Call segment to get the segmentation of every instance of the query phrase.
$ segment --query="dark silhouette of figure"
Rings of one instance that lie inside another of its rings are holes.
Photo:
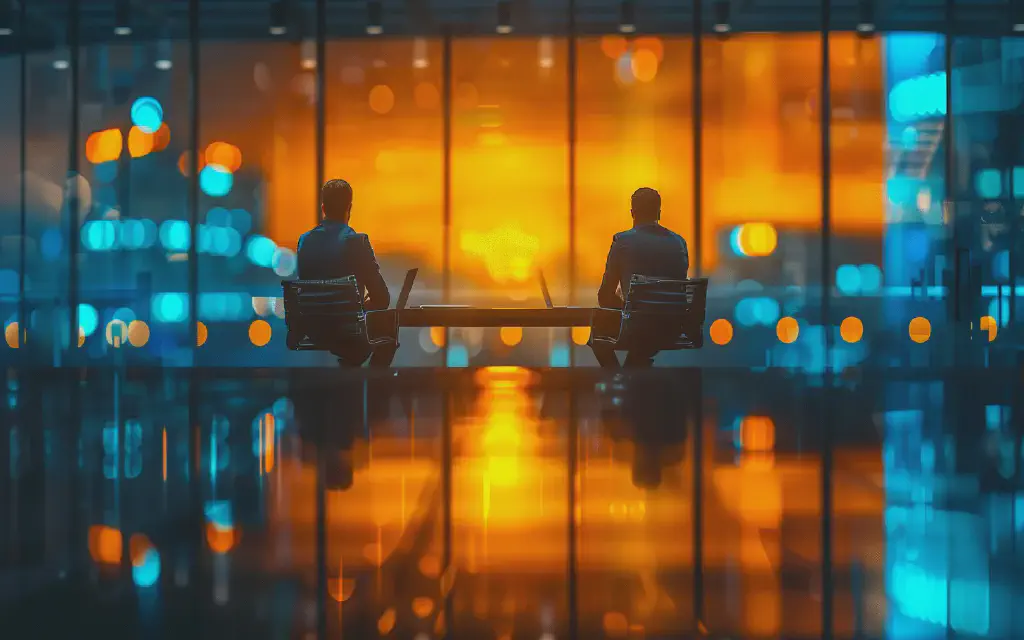
[[[386,309],[390,303],[390,295],[367,235],[356,231],[349,225],[353,201],[353,190],[348,182],[338,179],[325,182],[321,194],[321,223],[300,237],[297,250],[298,278],[311,280],[332,279],[354,276],[365,300],[364,305],[365,310]],[[372,349],[364,344],[332,351],[344,365],[362,365],[372,354],[371,365],[378,364],[389,365],[397,346],[389,345]]]
[[[679,279],[686,279],[689,265],[687,244],[684,238],[660,224],[661,204],[660,194],[653,189],[645,187],[634,192],[631,198],[631,212],[634,222],[632,229],[615,234],[607,259],[604,275],[598,293],[599,306],[606,308],[621,309],[633,275]],[[625,366],[651,366],[656,350],[637,348],[628,351]],[[593,350],[603,366],[615,359],[614,351],[605,347],[597,347]]]

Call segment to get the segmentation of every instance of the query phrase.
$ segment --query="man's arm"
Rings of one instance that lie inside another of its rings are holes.
[[[382,276],[371,245],[366,235],[361,235],[357,241],[359,248],[359,253],[355,262],[356,276],[357,281],[365,288],[369,299],[365,305],[366,310],[377,310],[389,308],[390,300],[390,295],[385,281]]]
[[[600,307],[607,308],[623,308],[623,301],[617,291],[619,285],[620,269],[618,251],[614,238],[607,257],[605,270],[598,293],[598,300]]]
[[[684,278],[689,278],[689,267],[688,244],[684,238],[680,238],[682,246],[683,272]]]

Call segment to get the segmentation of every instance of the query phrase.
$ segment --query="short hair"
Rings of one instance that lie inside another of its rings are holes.
[[[661,208],[661,196],[656,190],[646,187],[642,187],[633,193],[631,199],[631,205],[634,217],[643,220],[656,220],[659,216]]]
[[[323,185],[321,193],[322,204],[325,216],[330,219],[342,220],[351,207],[353,199],[353,191],[351,186],[347,181],[340,179],[333,179],[328,181]]]

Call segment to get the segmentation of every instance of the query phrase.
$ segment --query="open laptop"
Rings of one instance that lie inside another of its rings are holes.
[[[538,277],[543,296],[545,302],[546,308],[550,309],[554,308],[549,290],[543,272],[538,270]]]
[[[418,268],[414,268],[407,271],[404,282],[398,297],[396,305],[396,309],[401,310],[405,308],[416,278],[418,273]]]

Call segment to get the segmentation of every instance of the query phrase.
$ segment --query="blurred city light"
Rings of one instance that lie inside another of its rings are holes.
[[[276,243],[271,239],[261,235],[254,235],[249,238],[246,247],[246,255],[253,264],[263,267],[272,267],[275,254],[277,247]]]
[[[99,315],[95,307],[89,304],[81,303],[78,307],[78,314],[79,326],[87,337],[92,335],[98,327],[99,319]]]
[[[205,194],[211,197],[221,197],[226,196],[230,192],[233,185],[233,174],[223,166],[211,164],[208,164],[202,168],[200,175],[200,187]]]
[[[924,76],[907,79],[900,82],[891,89],[888,102],[890,111],[895,120],[899,122],[906,122],[930,117],[941,116],[946,113],[946,72],[938,72]]]
[[[151,310],[154,317],[158,322],[173,323],[185,321],[188,314],[189,303],[188,298],[185,293],[159,293],[153,296],[151,306]]]
[[[147,134],[152,134],[158,131],[163,123],[164,112],[162,106],[159,101],[151,97],[140,97],[132,104],[131,111],[131,119],[134,125]]]
[[[91,133],[86,140],[85,151],[86,157],[89,162],[96,164],[111,162],[119,158],[123,148],[123,137],[121,131],[116,128]]]
[[[182,252],[187,251],[191,244],[191,229],[188,222],[180,220],[166,220],[159,226],[159,237],[162,245],[167,251]]]

